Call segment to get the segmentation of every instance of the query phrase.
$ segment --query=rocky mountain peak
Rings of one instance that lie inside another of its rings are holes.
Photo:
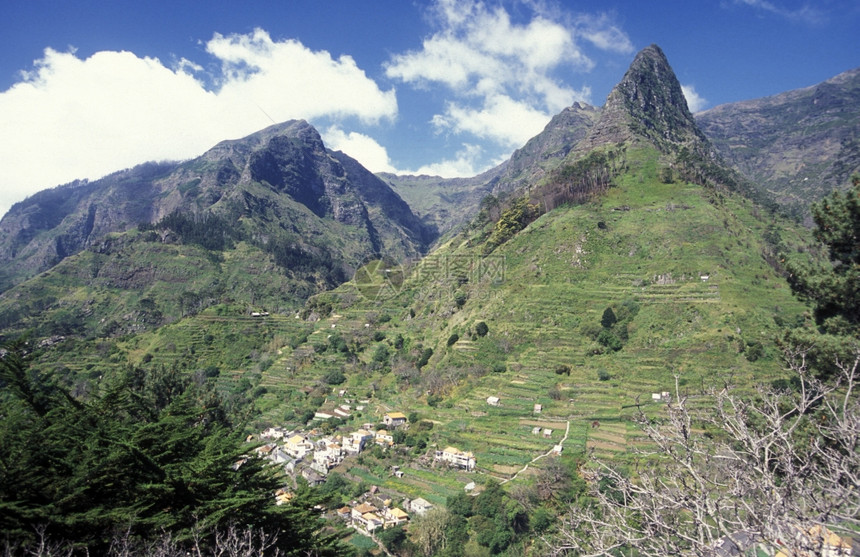
[[[620,143],[641,137],[651,141],[664,151],[690,143],[703,143],[707,141],[698,127],[688,107],[680,84],[662,50],[656,45],[650,45],[637,54],[624,76],[607,97],[601,116],[580,148],[587,150],[609,143]]]

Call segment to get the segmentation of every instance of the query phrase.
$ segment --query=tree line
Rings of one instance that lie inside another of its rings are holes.
[[[274,494],[283,480],[243,442],[241,422],[222,405],[211,381],[201,374],[188,374],[177,370],[130,368],[101,382],[98,395],[77,399],[50,379],[27,368],[26,344],[18,343],[5,349],[0,364],[0,447],[0,527],[7,554],[27,554],[48,543],[65,554],[108,554],[121,544],[135,554],[151,554],[155,545],[184,554],[214,554],[219,544],[244,540],[260,550],[257,555],[341,555],[343,549],[312,508],[318,501],[310,490],[300,490],[290,504],[275,506]]]

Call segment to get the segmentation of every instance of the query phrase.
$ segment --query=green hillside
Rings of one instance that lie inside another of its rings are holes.
[[[317,385],[318,402],[332,404],[331,389],[321,385],[333,371],[341,371],[346,381],[335,387],[371,401],[355,423],[379,421],[386,410],[414,412],[435,425],[424,437],[428,447],[452,445],[475,453],[480,471],[504,480],[559,442],[569,426],[564,451],[583,452],[588,448],[620,458],[641,439],[629,418],[638,402],[659,413],[651,393],[675,392],[675,374],[682,392],[692,395],[725,382],[747,386],[783,375],[774,339],[782,324],[800,321],[806,308],[793,298],[774,255],[803,245],[804,229],[770,217],[741,196],[680,182],[664,183],[660,178],[660,156],[654,149],[640,148],[627,151],[624,172],[606,194],[582,204],[561,206],[540,217],[488,255],[484,253],[490,223],[462,233],[408,270],[403,285],[363,279],[316,297],[309,303],[329,314],[315,324],[306,344],[280,347],[282,353],[262,375],[261,382],[267,386],[265,423],[296,422],[292,402],[301,386]],[[403,492],[452,492],[451,479],[414,472],[399,480],[375,478]],[[617,320],[605,333],[601,323],[609,307]],[[553,429],[552,436],[534,435],[534,427]],[[419,360],[429,347],[433,354],[424,366]],[[498,407],[486,403],[493,395],[501,400]]]
[[[615,488],[600,483],[585,456],[596,456],[636,483],[637,448],[653,448],[638,419],[657,424],[670,413],[669,401],[683,396],[687,408],[708,413],[709,392],[727,387],[745,397],[761,384],[791,387],[779,343],[789,329],[831,316],[834,330],[856,323],[832,312],[854,295],[855,270],[831,284],[797,263],[826,262],[827,257],[808,229],[765,208],[763,195],[721,161],[688,110],[681,87],[657,45],[641,51],[600,112],[580,105],[568,108],[502,166],[473,179],[375,176],[341,153],[326,150],[318,133],[305,122],[285,123],[237,141],[224,142],[196,160],[169,167],[146,187],[155,200],[137,225],[93,207],[116,193],[114,180],[92,187],[93,197],[55,208],[61,189],[16,209],[4,226],[18,231],[0,242],[0,259],[23,270],[0,291],[0,340],[18,342],[0,352],[4,409],[38,432],[39,392],[50,393],[51,419],[72,431],[64,415],[112,416],[116,401],[180,397],[221,415],[235,445],[221,456],[234,473],[265,443],[281,504],[295,494],[302,516],[319,518],[318,497],[329,524],[341,524],[343,506],[368,522],[370,493],[383,508],[409,507],[408,534],[398,526],[377,534],[406,544],[444,534],[471,546],[464,554],[539,554],[535,539],[559,525],[558,517],[584,501],[592,487],[610,498]],[[138,428],[135,411],[103,423],[117,432],[94,445],[124,448],[123,428]],[[403,500],[420,498],[450,513],[421,520]],[[440,459],[450,446],[475,458],[473,471],[450,466]],[[834,198],[832,220],[855,222],[856,202]],[[389,427],[390,441],[373,435],[391,412],[401,412],[409,424]],[[817,305],[814,317],[788,286],[790,267],[798,289]],[[851,230],[821,232],[851,252]],[[82,445],[61,428],[52,432],[73,455]],[[375,553],[373,538],[349,531],[354,547]],[[0,428],[19,447],[29,446],[15,427]],[[177,424],[167,404],[149,418]],[[17,506],[15,477],[0,486]],[[113,486],[124,471],[120,466],[100,480]],[[41,512],[50,507],[33,497],[24,505]],[[152,506],[153,514],[169,518],[170,508]],[[812,360],[834,347],[823,346],[809,353]],[[20,476],[27,468],[26,456],[15,462]],[[30,524],[8,511],[13,524]],[[149,449],[132,447],[134,459]]]

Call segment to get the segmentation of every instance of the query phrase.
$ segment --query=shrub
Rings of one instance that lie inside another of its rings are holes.
[[[607,381],[612,378],[611,377],[609,373],[605,370],[604,369],[600,369],[599,371],[598,369],[598,379],[601,381]]]
[[[387,347],[383,344],[384,345],[379,345],[375,352],[374,351],[373,360],[374,362],[381,363],[387,362],[389,358],[389,351]]]
[[[745,356],[748,361],[754,362],[763,356],[764,352],[763,346],[759,341],[754,341],[750,343],[747,343],[747,347],[745,352]]]
[[[483,321],[479,321],[475,327],[475,331],[478,336],[483,337],[487,335],[489,330],[488,325]]]
[[[327,384],[332,385],[338,385],[343,383],[346,381],[346,377],[341,370],[332,370],[325,375],[324,380]]]
[[[416,362],[415,366],[419,369],[423,367],[428,363],[430,358],[433,354],[433,349],[428,347],[428,348],[424,349],[420,356]]]
[[[448,338],[447,343],[448,346],[451,346],[456,343],[459,339],[459,334],[455,333]]]
[[[597,338],[597,342],[613,351],[619,351],[622,347],[622,343],[620,339],[612,332],[608,329],[603,329]]]

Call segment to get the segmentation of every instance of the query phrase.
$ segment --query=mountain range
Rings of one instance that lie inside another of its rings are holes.
[[[856,166],[857,71],[849,72],[811,89],[691,114],[670,64],[654,44],[640,52],[601,109],[578,103],[562,111],[505,163],[478,176],[452,180],[423,176],[374,175],[345,154],[327,149],[316,130],[303,120],[275,125],[243,139],[222,142],[198,158],[180,163],[146,164],[91,182],[76,182],[41,192],[14,206],[0,223],[0,331],[5,339],[29,337],[33,367],[52,374],[81,397],[98,391],[101,378],[124,366],[165,366],[209,377],[236,405],[248,408],[254,424],[301,427],[336,403],[333,386],[369,403],[345,420],[356,425],[379,417],[380,408],[417,412],[434,424],[422,437],[426,443],[474,450],[481,471],[507,480],[536,454],[550,451],[560,436],[534,437],[534,427],[567,430],[565,445],[575,451],[590,449],[619,458],[640,440],[628,417],[633,408],[674,387],[693,390],[728,381],[747,385],[783,374],[774,338],[782,325],[804,321],[807,308],[792,296],[784,278],[784,259],[818,255],[808,229],[770,209],[812,199],[845,184]],[[419,468],[402,478],[383,477],[359,466],[350,472],[402,493],[442,501],[462,485]],[[487,408],[489,396],[501,400],[501,408]]]

